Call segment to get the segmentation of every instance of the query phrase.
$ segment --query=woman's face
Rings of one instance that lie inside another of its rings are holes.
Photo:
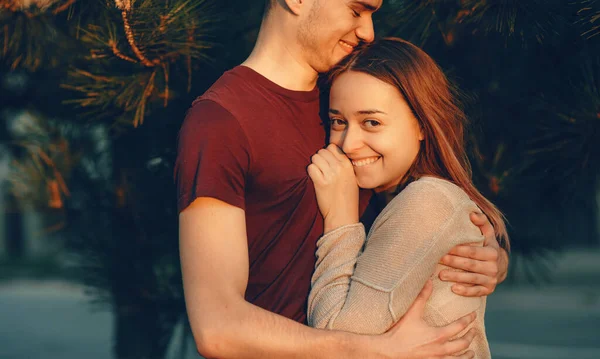
[[[420,145],[423,135],[419,125],[410,108],[397,88],[370,75],[360,72],[348,71],[337,77],[333,82],[330,94],[330,105],[329,116],[331,121],[330,142],[340,147],[352,162],[359,187],[385,191],[398,185],[411,166],[419,152]]]

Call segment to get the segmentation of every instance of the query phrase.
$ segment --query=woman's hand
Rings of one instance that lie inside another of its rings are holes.
[[[314,184],[319,208],[325,220],[325,224],[324,233],[348,224],[358,223],[358,188],[352,164],[342,151],[335,144],[331,144],[325,149],[318,150],[318,153],[312,156],[312,162],[308,167],[308,173]]]

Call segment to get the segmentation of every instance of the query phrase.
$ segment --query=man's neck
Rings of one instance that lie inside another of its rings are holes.
[[[283,88],[296,91],[309,91],[315,88],[318,76],[318,72],[305,62],[300,52],[298,44],[294,41],[290,41],[288,36],[269,24],[268,21],[262,25],[254,48],[251,55],[241,64],[252,69]]]

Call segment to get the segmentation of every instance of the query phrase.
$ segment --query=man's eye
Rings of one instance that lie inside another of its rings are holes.
[[[352,10],[354,18],[355,17],[360,17],[360,13],[355,10]]]
[[[375,127],[381,125],[379,124],[381,123],[376,120],[365,120],[364,123],[367,127]]]

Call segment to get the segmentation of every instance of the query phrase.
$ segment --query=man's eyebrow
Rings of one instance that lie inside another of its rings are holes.
[[[377,114],[377,113],[386,115],[388,114],[380,110],[374,109],[366,109],[364,110],[360,110],[355,112],[355,114],[360,115],[366,115]],[[338,110],[331,108],[329,110],[330,115],[331,114],[338,115],[342,113]]]
[[[353,3],[357,4],[363,7],[365,10],[373,12],[377,11],[380,8],[365,1],[358,0],[354,0]]]

